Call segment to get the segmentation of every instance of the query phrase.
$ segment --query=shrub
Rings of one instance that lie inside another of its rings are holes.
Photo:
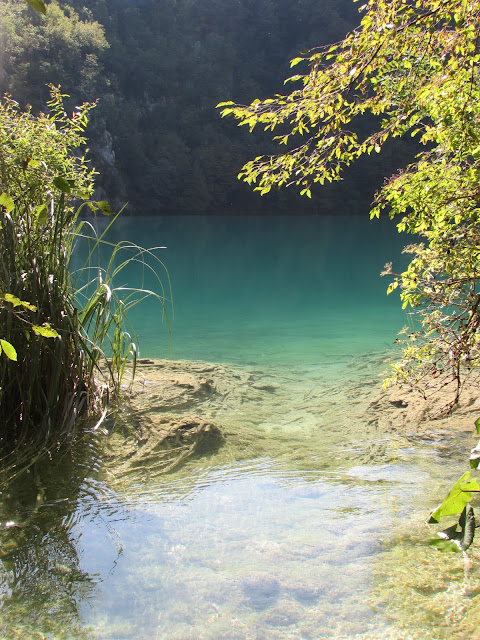
[[[85,141],[83,134],[92,104],[85,104],[77,108],[71,117],[66,115],[61,91],[53,86],[47,112],[35,117],[31,111],[21,112],[17,104],[7,96],[0,106],[0,332],[2,352],[0,356],[0,443],[4,458],[15,454],[15,466],[19,463],[18,454],[28,463],[32,457],[73,436],[80,416],[102,413],[105,417],[108,400],[118,396],[121,381],[129,359],[135,372],[136,344],[124,329],[127,310],[146,295],[156,295],[164,308],[164,295],[133,289],[122,289],[123,301],[112,280],[129,261],[155,257],[152,253],[128,244],[129,258],[118,261],[118,254],[126,246],[118,245],[110,249],[111,257],[106,269],[91,264],[91,257],[106,239],[94,237],[88,263],[75,280],[70,268],[77,239],[91,234],[93,225],[81,218],[82,210],[112,215],[108,203],[91,201],[94,174],[81,151]]]

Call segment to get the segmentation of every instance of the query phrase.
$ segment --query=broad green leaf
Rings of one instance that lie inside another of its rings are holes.
[[[48,209],[46,205],[38,205],[35,210],[38,224],[44,224],[47,222],[48,216]]]
[[[467,503],[471,501],[472,497],[472,491],[480,491],[480,487],[476,479],[469,480],[471,473],[467,471],[454,485],[443,502],[431,514],[428,523],[438,523],[440,518],[445,516],[458,514],[463,511]]]
[[[44,15],[46,15],[46,6],[43,0],[27,0],[30,6],[37,11],[43,14]]]
[[[58,332],[49,325],[46,324],[42,326],[34,325],[33,324],[32,328],[35,334],[47,338],[55,338],[59,337]]]
[[[107,201],[97,201],[96,203],[98,207],[102,212],[103,214],[108,216],[114,214],[114,213]]]
[[[17,361],[17,353],[15,349],[11,343],[3,339],[0,339],[0,354],[2,350],[5,354],[10,360]]]
[[[4,193],[0,194],[0,205],[1,205],[6,209],[7,213],[9,213],[13,210],[15,205],[13,200],[8,194]]]
[[[60,176],[58,176],[53,179],[53,183],[58,189],[64,193],[69,194],[71,193],[72,187],[74,186],[74,182],[75,181],[66,179]]]

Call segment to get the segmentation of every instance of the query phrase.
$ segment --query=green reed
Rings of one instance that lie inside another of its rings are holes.
[[[86,140],[82,136],[91,104],[78,107],[72,117],[66,116],[60,91],[53,88],[48,114],[32,115],[30,111],[22,112],[8,96],[0,105],[0,342],[3,349],[0,358],[0,454],[5,466],[26,467],[42,454],[74,438],[82,417],[105,417],[109,407],[120,395],[122,379],[128,367],[135,374],[137,347],[133,331],[128,331],[128,311],[147,296],[156,296],[165,314],[166,295],[158,275],[159,293],[116,285],[120,275],[132,261],[154,271],[163,266],[153,252],[127,243],[112,245],[101,235],[92,234],[93,225],[81,217],[88,207],[95,213],[113,214],[106,202],[92,202],[94,172],[79,151]],[[85,267],[72,274],[72,260],[77,242],[87,237],[92,247]],[[102,247],[108,247],[110,258],[105,266],[92,262]]]

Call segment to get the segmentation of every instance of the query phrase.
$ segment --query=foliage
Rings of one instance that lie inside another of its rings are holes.
[[[437,524],[442,517],[460,514],[458,522],[439,532],[436,537],[430,540],[430,545],[442,552],[464,552],[470,547],[474,540],[476,527],[480,526],[476,524],[474,510],[471,504],[472,494],[480,492],[480,486],[476,478],[471,478],[471,471],[466,471],[454,484],[443,501],[430,515],[429,524]],[[477,469],[480,462],[480,443],[471,451],[470,460],[471,469]],[[480,435],[480,417],[475,421],[476,433]]]
[[[307,72],[288,79],[301,86],[288,95],[252,102],[249,106],[221,103],[223,116],[232,116],[251,131],[258,125],[275,134],[277,144],[291,146],[284,154],[259,156],[245,165],[240,176],[264,195],[275,186],[296,185],[304,196],[311,197],[312,184],[340,180],[343,169],[366,153],[379,152],[389,139],[410,134],[424,146],[415,163],[392,177],[379,192],[370,216],[377,217],[387,208],[391,218],[399,216],[398,229],[419,236],[422,241],[407,248],[413,257],[406,271],[396,275],[388,290],[400,289],[404,308],[414,309],[416,324],[406,330],[407,336],[402,360],[394,365],[392,377],[386,383],[418,382],[426,378],[438,388],[454,381],[456,390],[453,405],[458,401],[463,371],[469,372],[480,364],[479,335],[480,314],[478,209],[480,164],[480,126],[479,59],[480,2],[476,0],[383,0],[379,2],[371,0],[360,8],[364,15],[359,28],[335,45],[319,48],[293,60],[291,66],[308,65]],[[354,130],[359,117],[370,113],[376,118],[373,130],[363,137]]]
[[[385,168],[392,173],[412,157],[408,142],[397,143],[380,158],[375,154],[353,169],[342,185],[324,186],[319,199],[306,200],[292,190],[275,190],[267,200],[236,180],[237,169],[249,158],[276,147],[264,138],[239,134],[233,122],[218,120],[214,105],[227,95],[249,100],[273,92],[288,72],[288,59],[314,44],[338,40],[358,24],[359,14],[351,0],[239,0],[227,3],[216,0],[162,0],[155,2],[116,0],[59,0],[58,5],[47,4],[47,20],[29,8],[25,0],[5,0],[0,6],[7,18],[0,26],[4,55],[0,57],[0,93],[9,92],[23,105],[32,104],[35,113],[46,102],[45,82],[59,83],[77,104],[99,98],[88,128],[90,156],[100,173],[95,185],[117,209],[128,200],[127,215],[266,213],[306,213],[310,214],[365,213]],[[58,16],[58,29],[48,25],[54,10]],[[110,46],[101,46],[101,33]]]
[[[44,10],[34,13],[24,0],[4,0],[0,5],[0,41],[4,54],[0,60],[2,70],[0,76],[1,92],[10,92],[20,104],[32,104],[35,110],[42,108],[48,96],[47,84],[61,85],[75,100],[77,105],[86,100],[91,100],[105,90],[105,80],[102,71],[102,58],[108,46],[102,25],[87,16],[83,19],[69,5],[62,5],[55,1],[49,3],[48,7],[37,1],[29,3],[39,9],[43,5]]]
[[[106,269],[95,265],[95,275],[91,276],[92,266],[89,262],[79,275],[72,274],[71,263],[76,242],[90,232],[91,224],[79,217],[83,206],[109,215],[113,213],[105,202],[91,201],[94,174],[81,151],[85,141],[83,134],[92,104],[83,104],[70,117],[66,115],[60,90],[53,88],[48,112],[36,117],[29,110],[23,112],[8,96],[0,106],[0,241],[2,248],[0,259],[0,334],[5,357],[0,357],[0,440],[3,457],[14,453],[17,469],[23,454],[31,462],[33,445],[38,453],[74,435],[78,417],[105,412],[107,402],[119,393],[121,381],[129,361],[135,370],[136,348],[134,340],[124,329],[126,314],[131,306],[147,295],[156,295],[163,305],[162,295],[116,287],[114,280],[128,261],[123,258],[119,266],[112,257]],[[106,240],[93,237],[92,256]],[[135,247],[133,260],[144,260],[145,251]],[[113,247],[113,253],[117,258],[123,247]]]
[[[471,545],[475,536],[476,521],[473,508],[470,504],[473,492],[480,492],[480,487],[476,479],[471,479],[471,473],[467,471],[454,484],[443,501],[431,514],[428,523],[433,524],[438,523],[441,517],[460,514],[458,522],[438,533],[438,537],[431,540],[430,544],[443,552],[453,552],[466,551]]]

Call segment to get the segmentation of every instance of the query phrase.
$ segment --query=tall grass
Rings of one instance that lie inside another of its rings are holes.
[[[5,350],[0,356],[0,455],[4,465],[27,466],[38,456],[73,438],[83,416],[104,417],[110,403],[119,397],[122,379],[128,367],[135,373],[137,347],[133,332],[128,330],[128,310],[147,296],[156,296],[164,313],[166,298],[170,296],[168,277],[166,295],[158,276],[159,292],[117,286],[118,277],[130,262],[140,262],[149,269],[164,268],[155,253],[127,243],[111,246],[104,236],[95,236],[91,223],[81,217],[87,206],[95,213],[112,213],[106,203],[91,201],[94,174],[79,151],[85,141],[82,135],[91,105],[82,105],[71,118],[66,116],[60,91],[53,88],[48,113],[35,117],[28,111],[23,113],[9,97],[0,104],[0,303],[0,339],[15,350],[16,360]],[[72,259],[77,241],[87,238],[92,245],[87,261],[79,273],[72,273]],[[102,247],[109,250],[107,265],[93,264]]]

